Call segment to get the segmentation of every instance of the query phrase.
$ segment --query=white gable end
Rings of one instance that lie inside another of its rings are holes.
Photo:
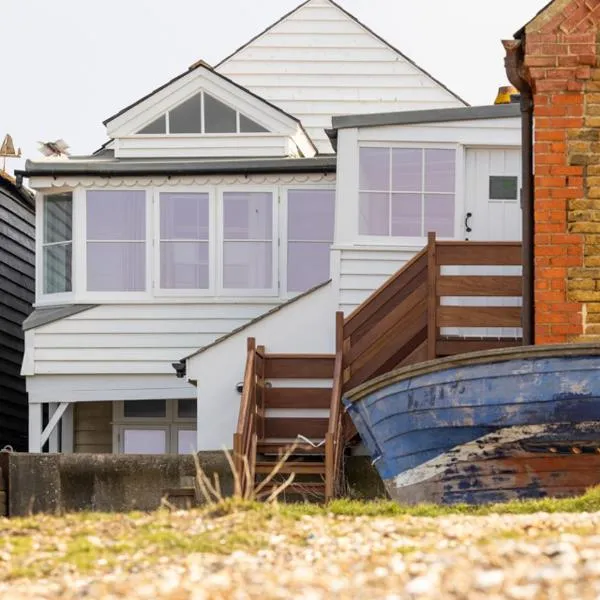
[[[314,156],[315,149],[298,120],[277,107],[273,106],[206,67],[197,66],[108,120],[106,124],[108,136],[112,138],[116,158],[169,157],[241,157]]]
[[[331,116],[347,114],[356,114],[464,106],[463,102],[442,85],[388,45],[329,0],[311,0],[217,66],[216,70],[299,118],[321,152],[331,152],[332,148],[324,131],[331,126]]]

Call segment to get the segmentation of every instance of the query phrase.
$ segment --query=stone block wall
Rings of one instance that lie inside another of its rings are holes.
[[[534,223],[536,344],[600,340],[600,72],[598,68],[600,0],[557,0],[526,27],[524,48],[526,73],[534,94]]]

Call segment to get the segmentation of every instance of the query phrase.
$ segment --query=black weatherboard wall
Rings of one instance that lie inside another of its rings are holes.
[[[4,173],[0,172],[0,449],[6,445],[11,445],[15,450],[27,451],[27,398],[24,379],[20,375],[24,346],[22,323],[31,311],[35,293],[35,217],[33,197],[23,188],[18,188]]]

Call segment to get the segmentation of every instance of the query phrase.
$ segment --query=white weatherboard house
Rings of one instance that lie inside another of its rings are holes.
[[[308,0],[212,69],[202,62],[105,121],[109,141],[92,156],[28,161],[23,174],[37,194],[37,289],[35,311],[25,323],[26,348],[22,371],[28,382],[30,451],[145,453],[174,453],[230,447],[239,407],[238,383],[243,379],[246,337],[255,336],[272,351],[324,353],[333,351],[335,310],[351,311],[425,245],[429,230],[444,238],[492,240],[520,238],[520,119],[517,105],[472,108],[331,0]]]

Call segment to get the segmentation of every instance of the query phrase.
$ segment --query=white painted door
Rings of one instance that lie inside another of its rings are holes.
[[[520,190],[521,186],[521,149],[466,149],[466,188],[464,230],[464,239],[483,241],[520,241],[522,236]]]
[[[474,241],[520,241],[522,236],[521,198],[521,149],[466,149],[465,197],[465,213],[463,221],[464,239]],[[441,331],[443,335],[471,337],[519,337],[523,334],[520,329],[514,328],[446,328]],[[471,266],[469,267],[443,267],[445,274],[452,275],[521,275],[521,266]],[[482,298],[459,297],[461,298],[443,298],[442,303],[446,305],[467,306],[520,306],[520,299],[498,297]]]

